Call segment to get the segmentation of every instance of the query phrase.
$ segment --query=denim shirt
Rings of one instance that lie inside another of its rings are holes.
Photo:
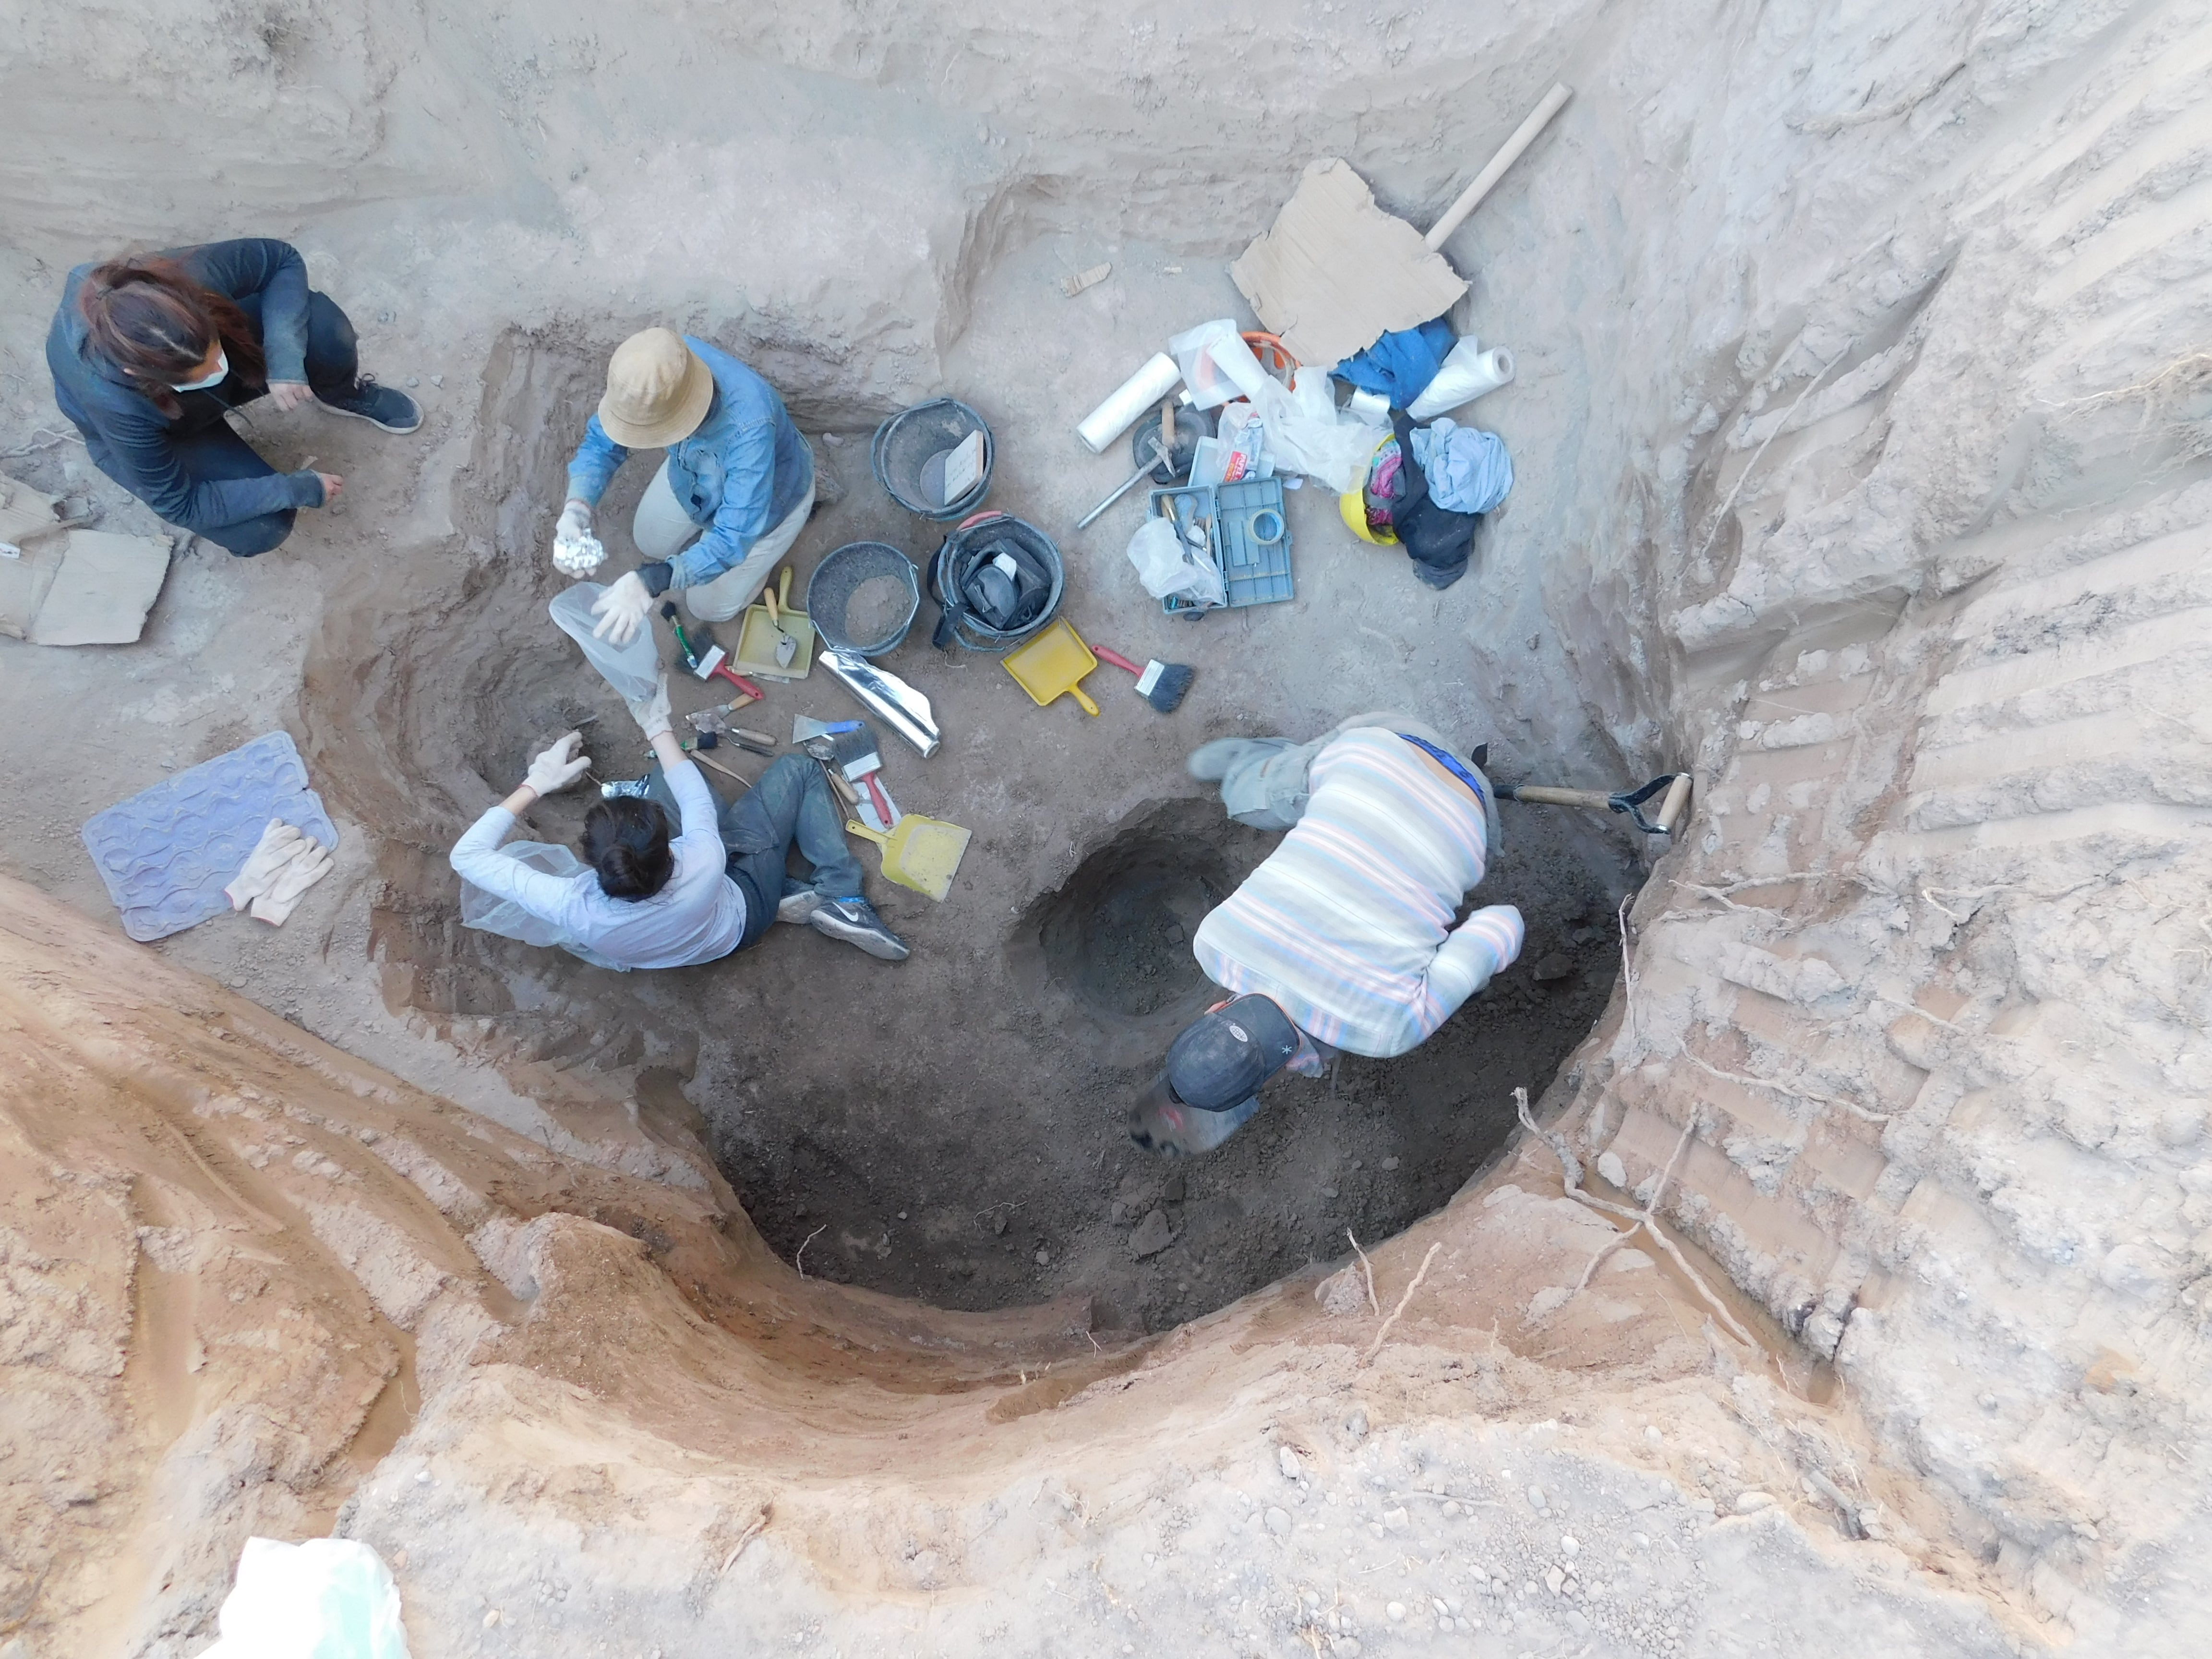
[[[708,343],[687,335],[685,343],[710,369],[716,393],[699,428],[666,450],[669,482],[678,501],[705,533],[671,561],[672,587],[702,585],[743,562],[757,540],[797,507],[812,483],[812,456],[775,391],[752,368]],[[596,506],[612,476],[631,453],[609,437],[595,412],[569,467],[568,496]]]

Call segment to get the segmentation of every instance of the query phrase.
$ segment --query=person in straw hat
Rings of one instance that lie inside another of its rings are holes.
[[[756,596],[794,542],[817,501],[817,460],[775,391],[747,365],[702,340],[653,327],[626,338],[610,358],[605,392],[569,466],[568,499],[556,532],[556,549],[589,536],[593,509],[610,480],[635,448],[661,448],[667,453],[634,515],[633,539],[647,562],[614,582],[594,605],[595,634],[620,646],[634,636],[663,593],[680,589],[688,610],[704,621],[725,621],[738,615]]]

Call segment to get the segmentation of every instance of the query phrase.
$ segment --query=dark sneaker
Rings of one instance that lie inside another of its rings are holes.
[[[835,899],[822,897],[807,919],[811,927],[830,937],[850,943],[873,957],[888,961],[903,961],[909,954],[909,947],[883,923],[866,900],[860,898]]]
[[[823,902],[823,896],[812,887],[787,881],[786,890],[779,903],[776,920],[780,923],[806,925]]]
[[[418,403],[404,393],[376,382],[373,376],[359,375],[350,391],[337,398],[320,400],[333,412],[368,421],[390,434],[405,434],[419,428],[422,415]]]

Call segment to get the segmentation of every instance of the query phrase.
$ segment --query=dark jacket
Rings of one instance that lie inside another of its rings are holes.
[[[179,464],[174,440],[221,422],[226,410],[262,395],[267,388],[234,373],[212,389],[179,394],[183,413],[173,422],[166,417],[116,368],[92,354],[76,295],[91,266],[70,270],[46,346],[58,406],[82,434],[94,464],[170,523],[194,531],[210,531],[289,508],[319,507],[323,500],[321,482],[312,471],[246,479],[196,479]],[[194,282],[236,302],[258,331],[270,380],[306,381],[308,286],[305,264],[296,250],[280,240],[252,238],[173,250],[160,256],[175,261]]]

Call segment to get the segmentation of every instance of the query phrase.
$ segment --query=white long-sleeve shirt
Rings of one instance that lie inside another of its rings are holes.
[[[744,896],[726,873],[726,856],[713,798],[696,766],[688,760],[665,772],[666,783],[681,808],[681,831],[672,842],[674,873],[659,893],[642,900],[613,898],[602,892],[593,870],[563,878],[531,869],[497,850],[517,819],[501,805],[490,807],[462,837],[450,854],[450,865],[463,878],[496,897],[511,900],[561,932],[562,939],[583,945],[611,965],[629,969],[672,968],[713,961],[737,948],[748,919]]]
[[[1414,1048],[1520,952],[1523,921],[1513,905],[1485,906],[1454,929],[1451,920],[1463,896],[1482,880],[1487,863],[1485,807],[1468,787],[1395,732],[1362,727],[1338,736],[1312,760],[1307,810],[1273,854],[1196,930],[1193,952],[1210,980],[1233,992],[1267,994],[1309,1037],[1363,1056],[1393,1057]]]

